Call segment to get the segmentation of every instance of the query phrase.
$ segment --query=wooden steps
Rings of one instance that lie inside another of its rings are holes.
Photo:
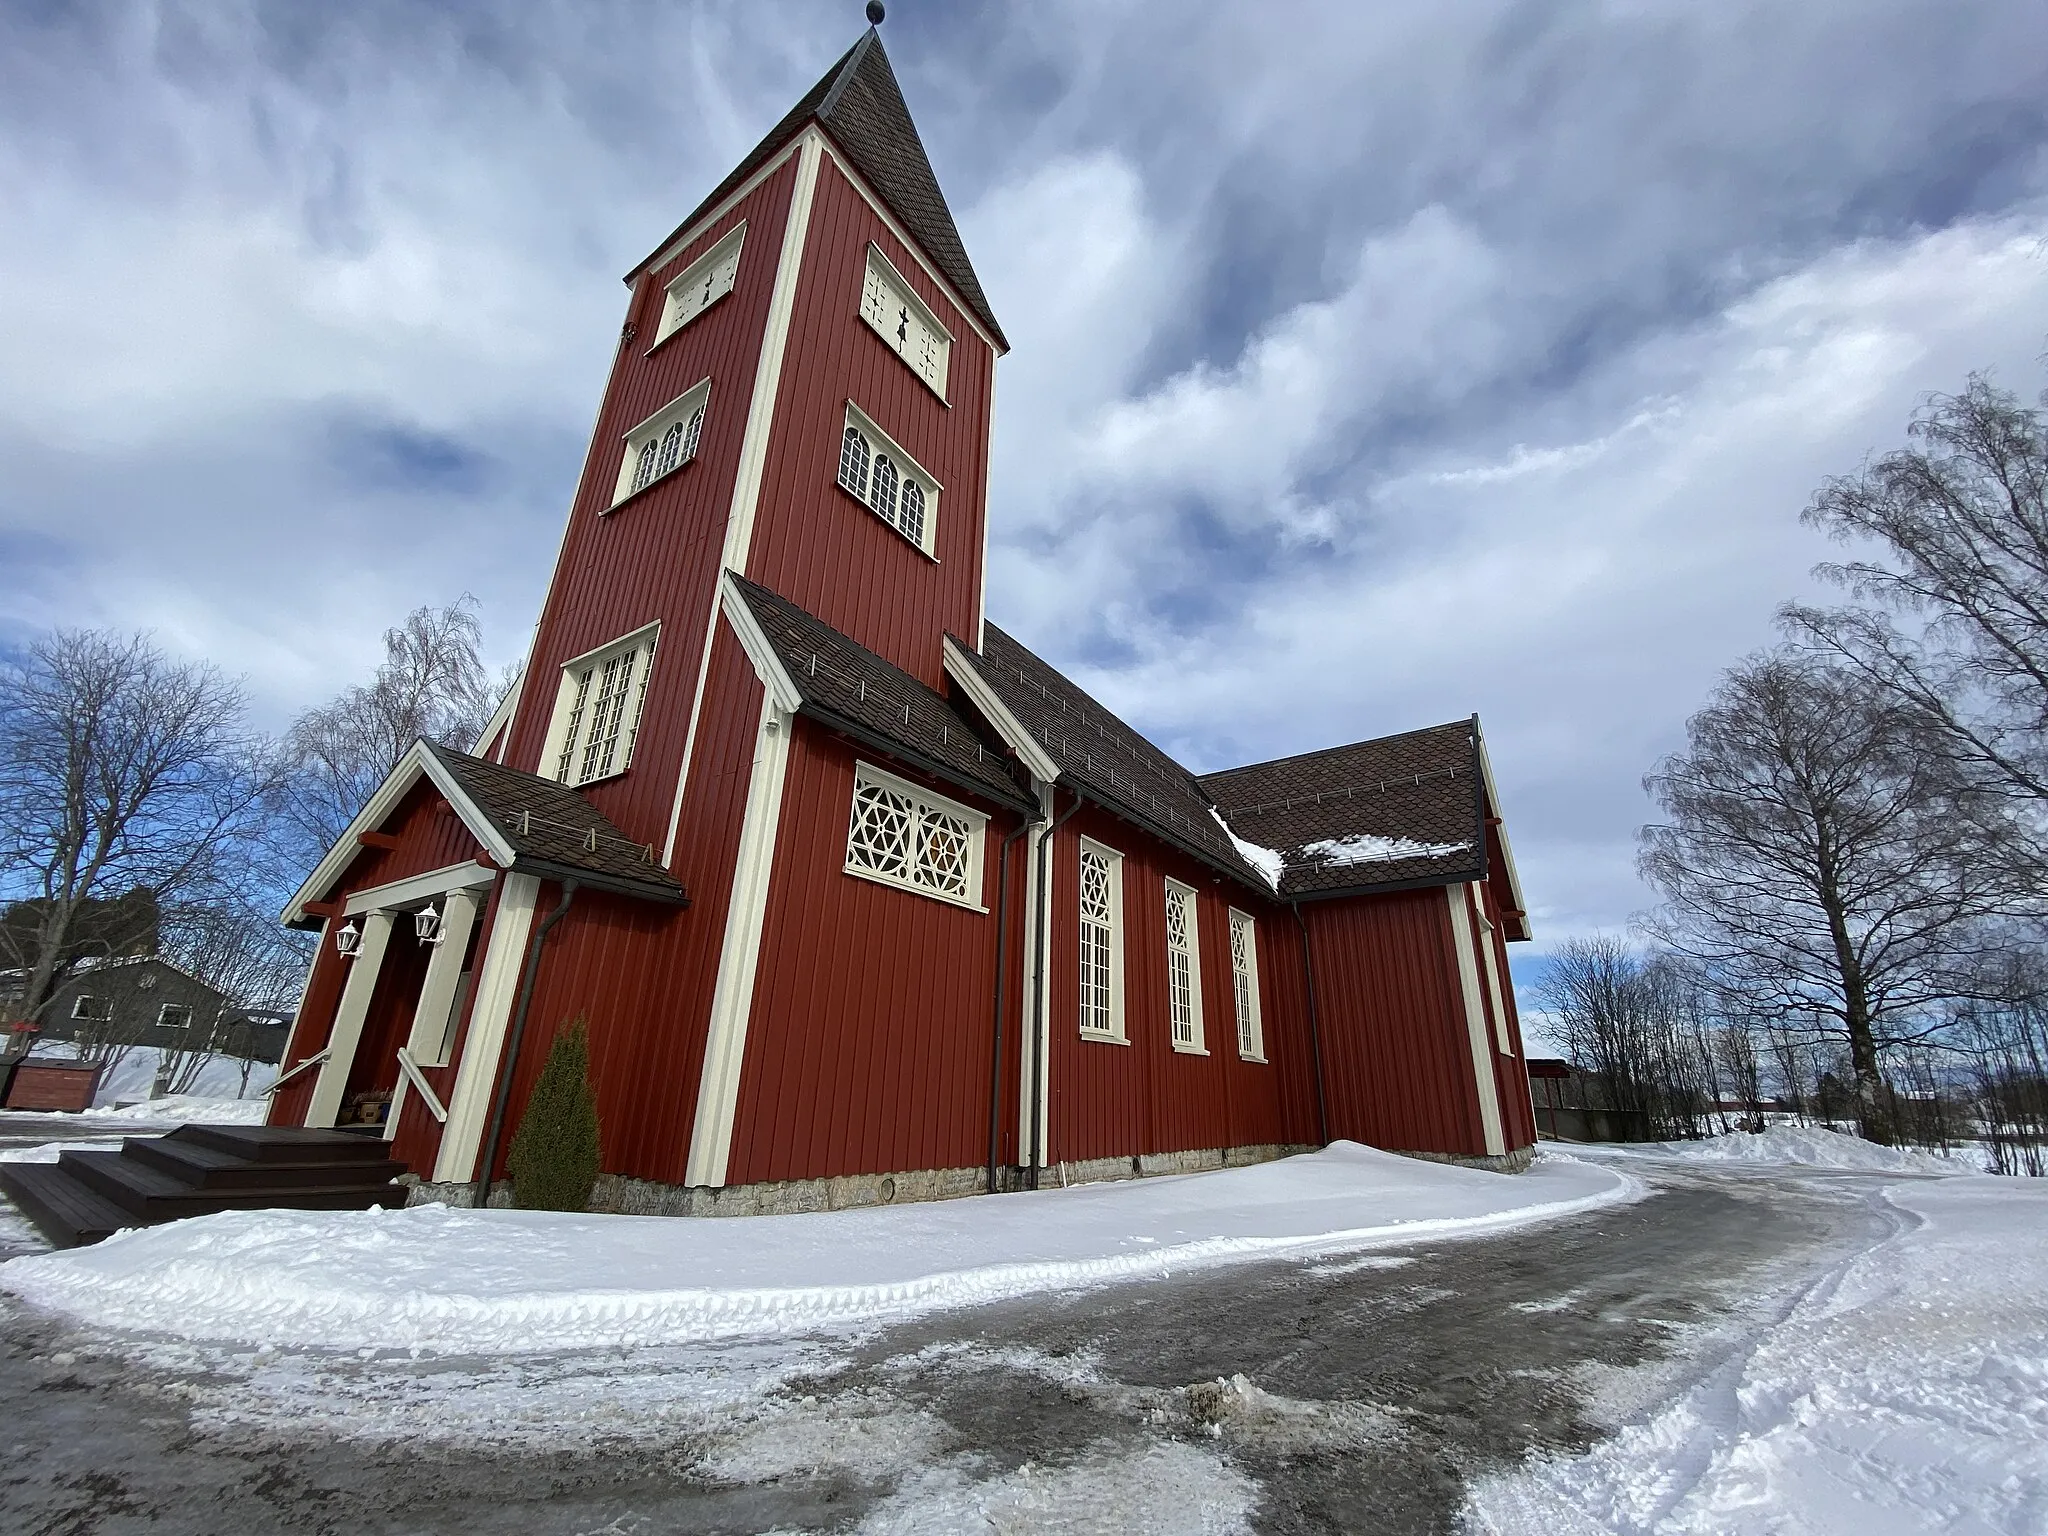
[[[391,1181],[404,1170],[382,1140],[327,1130],[193,1124],[157,1137],[127,1137],[119,1150],[65,1150],[56,1164],[0,1163],[0,1187],[58,1248],[95,1243],[117,1230],[232,1209],[340,1210],[403,1205],[407,1191]]]

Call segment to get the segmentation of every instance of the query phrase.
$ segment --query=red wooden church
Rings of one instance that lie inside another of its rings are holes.
[[[400,764],[290,903],[286,921],[323,933],[270,1117],[273,1125],[381,1124],[394,1157],[441,1185],[496,1175],[554,1031],[585,1018],[604,1133],[604,1208],[746,1212],[943,1194],[1249,1161],[1343,1137],[1421,1155],[1521,1167],[1536,1136],[1504,943],[1529,932],[1476,718],[1200,777],[1174,761],[983,615],[985,517],[994,370],[1007,342],[971,267],[877,33],[871,29],[629,277],[627,318],[523,681],[471,755],[421,743]]]

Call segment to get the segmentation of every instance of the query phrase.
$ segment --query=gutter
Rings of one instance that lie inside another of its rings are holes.
[[[1044,824],[1037,837],[1038,877],[1034,903],[1037,927],[1034,966],[1034,996],[1042,1019],[1049,1017],[1049,1003],[1045,987],[1045,968],[1050,922],[1047,900],[1048,861],[1046,855],[1048,840],[1088,802],[1076,791],[1074,803],[1064,815]],[[1027,1177],[1028,1187],[1037,1190],[1043,1158],[1044,1097],[1048,1030],[1034,1019],[1031,1094],[1031,1156]]]
[[[1325,1147],[1330,1144],[1322,1050],[1320,1042],[1319,1015],[1310,939],[1298,900],[1290,903],[1300,934],[1302,949],[1302,959],[1311,1042],[1313,1071],[1320,1143]]]
[[[1003,1037],[1007,972],[1007,915],[1010,891],[1007,873],[1012,844],[1045,823],[1042,815],[1020,821],[1020,826],[1002,841],[999,854],[999,889],[997,907],[997,933],[991,1080],[986,1180],[986,1193],[997,1193]]]

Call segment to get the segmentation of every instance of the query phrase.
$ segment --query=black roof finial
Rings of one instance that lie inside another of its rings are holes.
[[[879,26],[885,18],[885,8],[882,0],[867,0],[866,9],[866,15],[871,25]]]

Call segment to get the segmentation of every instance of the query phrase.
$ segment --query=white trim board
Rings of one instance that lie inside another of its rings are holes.
[[[636,266],[621,280],[631,289],[641,276],[658,270],[675,260],[710,228],[784,166],[801,145],[801,137],[794,139],[717,205],[670,240],[652,256]]]
[[[327,1042],[328,1057],[318,1073],[302,1124],[310,1128],[325,1128],[334,1126],[392,930],[394,915],[386,910],[368,914],[356,955],[348,961],[350,970]]]
[[[1480,988],[1468,906],[1467,885],[1445,885],[1454,942],[1461,1003],[1464,1013],[1486,1151],[1489,1156],[1504,1156],[1506,1149],[1492,1045]]]
[[[507,875],[500,895],[486,951],[481,962],[470,1020],[433,1175],[436,1182],[467,1182],[473,1178],[482,1135],[541,884],[537,877],[518,873]]]
[[[351,917],[386,908],[399,908],[424,901],[442,893],[490,884],[498,874],[497,870],[471,861],[434,870],[384,885],[359,891],[346,898],[343,916]]]
[[[996,692],[979,673],[975,662],[949,634],[943,641],[943,669],[1018,756],[1033,777],[1049,783],[1059,779],[1061,767],[1008,708]]]

